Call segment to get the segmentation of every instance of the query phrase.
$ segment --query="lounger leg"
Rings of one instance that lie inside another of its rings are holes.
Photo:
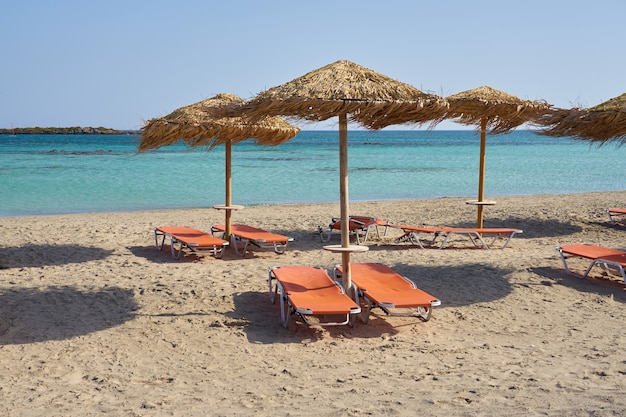
[[[599,263],[599,261],[597,260],[593,260],[590,264],[589,266],[584,273],[581,278],[584,279],[586,279],[589,273],[595,265]]]
[[[424,247],[420,238],[420,234],[412,232],[408,234],[408,239],[411,243],[416,244],[420,246],[420,248],[424,249]]]
[[[403,234],[403,235],[395,239],[395,243],[399,243],[406,242],[408,239],[410,242],[410,234],[406,233]]]
[[[271,270],[270,270],[268,274],[268,286],[270,302],[273,304],[275,304],[277,293],[278,295],[278,285],[272,281],[276,279],[273,274]]]
[[[558,251],[564,266],[566,273],[580,277],[581,279],[585,279],[593,267],[596,263],[596,260],[592,260],[590,264],[586,270],[583,275],[580,275],[572,272],[569,267],[567,263],[567,258],[569,258],[569,256],[564,253],[563,252],[561,248],[557,248]]]
[[[624,220],[626,215],[626,214],[618,213],[620,214],[613,214],[612,217],[612,224],[617,225],[622,225],[622,226],[626,225],[626,221]]]
[[[369,322],[369,318],[373,305],[373,303],[363,294],[362,293],[360,305],[358,304],[361,308],[360,318],[362,322],[362,323],[366,324]]]
[[[486,243],[489,249],[493,248],[495,244],[501,237],[501,235],[500,234],[496,234],[491,238],[489,239],[488,243]],[[487,237],[483,235],[483,240],[484,238],[485,242],[487,241]]]
[[[280,299],[281,321],[283,327],[287,329],[289,325],[290,316],[292,315],[294,311],[289,301],[287,296],[284,292],[284,289],[280,285]]]
[[[418,307],[417,310],[417,315],[422,321],[426,322],[430,320],[432,313],[432,308],[424,307]]]
[[[245,255],[249,241],[249,240],[239,238],[233,234],[231,234],[231,243],[236,253],[241,256],[245,256]],[[242,251],[238,251],[238,242],[244,242]]]
[[[516,233],[513,233],[509,235],[506,241],[502,247],[503,249],[506,248],[513,237]]]
[[[154,233],[155,243],[155,247],[159,250],[161,250],[163,245],[162,242],[160,245],[159,242],[159,236],[163,234],[160,234],[155,227]]]
[[[354,294],[353,298],[356,304],[361,308],[361,312],[358,315],[359,319],[365,324],[367,324],[369,319],[369,315],[372,307],[372,303],[366,296],[365,298],[364,292],[359,290],[353,282],[352,284],[352,294]],[[353,328],[357,314],[351,314],[349,318],[349,324]],[[341,274],[337,273],[339,272],[335,268],[334,273],[335,280],[339,286],[340,285],[339,281],[341,278]]]
[[[480,233],[476,232],[472,232],[474,233],[468,233],[468,235],[472,241],[475,246],[481,247],[484,249],[490,249],[482,237]],[[479,244],[475,243],[478,242]]]
[[[619,264],[611,262],[607,262],[607,261],[600,259],[598,259],[593,261],[591,266],[589,267],[587,273],[585,274],[585,278],[591,267],[595,264],[601,264],[603,265],[612,272],[615,273],[615,270],[611,271],[611,267],[618,270],[625,283],[626,283],[626,271],[625,271],[623,266]]]
[[[172,237],[170,236],[171,249],[171,253],[174,258],[178,260],[180,257],[183,250],[183,244]],[[177,251],[175,247],[176,243],[177,244],[179,245],[179,249]]]
[[[275,253],[279,254],[283,254],[285,253],[287,244],[286,244],[275,242],[274,245],[274,249]]]
[[[160,232],[155,229],[154,234],[155,232],[155,245],[158,250],[162,250],[167,235],[164,233]],[[159,236],[163,237],[162,238],[160,244],[159,241]]]
[[[450,236],[450,233],[444,233],[444,238],[441,244],[438,249],[442,249],[444,247],[448,240]],[[433,242],[434,244],[434,239]]]
[[[607,216],[608,214],[609,220],[611,225],[616,225],[617,223],[617,222],[609,210],[606,210]]]
[[[569,274],[576,275],[574,274],[573,274],[568,266],[567,261],[567,257],[563,252],[561,248],[557,248],[558,251],[564,267],[565,271]]]
[[[618,264],[608,264],[618,269],[624,282],[626,283],[626,272],[623,266]]]
[[[322,243],[328,242],[330,240],[332,232],[332,228],[330,227],[327,235],[325,239],[324,236],[324,229],[320,226],[318,229],[318,230],[320,237]]]

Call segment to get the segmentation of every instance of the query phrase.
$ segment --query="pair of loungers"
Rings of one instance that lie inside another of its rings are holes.
[[[178,260],[185,249],[193,252],[207,252],[218,258],[222,257],[225,247],[229,245],[228,241],[223,239],[225,225],[213,225],[210,234],[191,227],[179,226],[162,226],[154,229],[156,247],[160,250],[164,247],[166,240],[169,240],[172,256]],[[237,254],[244,256],[250,245],[260,248],[270,248],[280,254],[285,252],[288,242],[293,241],[290,237],[277,234],[261,229],[245,225],[236,224],[231,226],[231,244]]]
[[[402,276],[386,265],[374,263],[352,263],[351,274],[354,298],[350,298],[338,282],[341,277],[342,270],[341,266],[334,267],[334,279],[322,268],[307,266],[284,266],[270,268],[268,275],[268,283],[270,299],[273,304],[278,296],[280,301],[281,321],[284,327],[288,328],[290,317],[297,314],[305,323],[325,326],[346,324],[353,326],[358,315],[367,324],[372,307],[379,307],[387,314],[408,314],[416,316],[425,321],[430,320],[432,307],[440,305],[440,301],[435,297],[417,288],[413,282]]]

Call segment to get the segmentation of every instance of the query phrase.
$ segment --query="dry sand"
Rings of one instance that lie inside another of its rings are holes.
[[[234,214],[235,222],[263,227],[295,238],[284,255],[259,250],[241,257],[228,250],[223,259],[190,255],[179,261],[155,249],[152,231],[155,226],[186,225],[208,230],[211,224],[223,222],[223,213],[208,209],[13,218],[0,218],[0,416],[231,416],[235,415],[308,416],[420,415],[435,416],[540,416],[617,416],[626,413],[626,370],[625,289],[621,278],[603,277],[599,272],[587,281],[565,273],[555,248],[559,245],[584,242],[626,249],[626,227],[610,226],[604,208],[626,205],[626,192],[609,193],[496,198],[498,205],[485,208],[485,226],[517,227],[525,230],[504,250],[471,249],[463,239],[447,250],[421,249],[405,244],[393,245],[393,235],[369,242],[370,251],[352,255],[353,262],[385,262],[442,301],[429,322],[403,317],[387,317],[379,309],[367,325],[319,328],[292,321],[288,330],[281,327],[278,306],[269,303],[266,280],[268,268],[277,265],[315,265],[331,270],[341,257],[324,250],[315,229],[340,213],[337,204],[289,205],[249,207]],[[351,203],[351,213],[386,218],[397,223],[435,226],[474,225],[475,207],[466,205],[464,197],[429,200]]]

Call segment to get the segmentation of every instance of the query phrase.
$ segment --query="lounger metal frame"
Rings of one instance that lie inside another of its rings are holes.
[[[154,228],[155,242],[156,248],[160,251],[163,249],[166,239],[169,239],[171,254],[176,260],[180,259],[183,249],[187,248],[194,253],[209,253],[218,259],[223,256],[224,248],[230,244],[226,241],[219,245],[203,247],[193,243],[187,243],[180,240],[175,236],[170,233],[164,232],[158,228]],[[176,248],[177,244],[179,248]]]
[[[361,307],[356,307],[351,309],[350,313],[346,314],[344,320],[340,321],[318,321],[314,322],[309,320],[307,316],[312,317],[315,313],[310,309],[294,307],[289,298],[289,294],[285,292],[283,284],[275,277],[274,270],[281,267],[276,266],[269,269],[268,276],[268,285],[270,302],[274,305],[278,295],[280,302],[281,322],[284,328],[288,328],[291,315],[298,315],[306,325],[330,326],[347,325],[351,327],[354,325],[356,316],[361,312]],[[334,281],[335,285],[339,288],[342,294],[346,293],[339,282]],[[313,267],[322,270],[324,269],[317,267]]]
[[[610,271],[618,272],[622,277],[626,284],[626,272],[624,267],[624,263],[616,262],[609,259],[610,255],[605,257],[601,256],[596,258],[589,257],[575,252],[569,252],[561,247],[556,247],[557,250],[563,263],[565,269],[568,274],[575,275],[585,280],[594,266],[598,265]],[[586,259],[591,260],[590,264],[582,275],[571,271],[570,267],[568,266],[567,259],[573,258]],[[626,252],[620,252],[623,254],[626,256]]]
[[[287,242],[267,242],[266,240],[258,239],[249,239],[242,236],[231,233],[231,243],[233,247],[237,254],[244,257],[249,245],[253,245],[254,246],[261,249],[272,249],[275,253],[280,254],[285,253],[287,246],[288,242],[293,241],[293,238],[288,238]],[[237,249],[244,244],[241,250]]]
[[[231,230],[231,245],[237,254],[243,257],[246,253],[250,244],[260,249],[270,249],[279,254],[285,253],[288,243],[294,240],[292,237],[287,237],[287,239],[283,241],[269,241],[262,239],[254,239],[246,237]],[[213,226],[212,225],[211,231],[214,236],[221,235],[223,237],[224,231]],[[262,229],[258,229],[261,230],[266,230]]]
[[[497,241],[504,239],[504,242],[500,249],[505,249],[515,235],[524,232],[518,229],[513,229],[501,232],[494,232],[487,229],[455,228],[442,228],[441,230],[434,228],[429,232],[427,227],[424,231],[416,231],[408,229],[404,229],[404,235],[396,239],[396,243],[407,242],[407,241],[420,246],[420,248],[425,248],[424,243],[428,246],[435,246],[439,237],[444,237],[437,249],[443,249],[448,242],[451,236],[455,234],[466,235],[475,247],[486,249],[492,249]]]
[[[433,301],[429,307],[419,306],[415,308],[415,312],[400,312],[391,310],[396,308],[396,304],[385,302],[377,302],[369,297],[366,289],[359,288],[353,281],[352,283],[354,298],[356,304],[363,307],[360,316],[361,321],[365,324],[368,323],[370,314],[372,309],[378,307],[387,315],[393,316],[410,317],[416,317],[425,322],[429,321],[432,315],[432,307],[441,306],[441,301],[437,299]],[[341,281],[341,274],[340,265],[336,265],[333,270],[334,280]],[[413,289],[418,289],[414,282],[402,275],[398,274],[398,276],[410,284]]]
[[[606,209],[606,212],[612,225],[620,225],[625,226],[626,224],[626,209],[616,208],[608,208],[610,209]]]
[[[362,244],[366,243],[371,229],[376,231],[377,239],[381,237],[379,229],[379,225],[385,227],[383,236],[386,236],[387,228],[387,221],[385,220],[372,217],[360,216],[349,216],[349,222],[361,227],[351,229],[349,234],[355,236],[357,244]],[[321,241],[324,243],[329,241],[333,235],[341,234],[341,230],[333,228],[334,224],[341,220],[339,218],[333,217],[327,231],[320,226],[318,229]],[[367,223],[358,219],[368,219],[374,221],[366,226]]]

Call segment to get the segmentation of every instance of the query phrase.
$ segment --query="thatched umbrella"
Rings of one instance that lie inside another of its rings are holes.
[[[450,118],[462,124],[469,125],[478,125],[480,129],[480,160],[478,190],[478,199],[472,202],[477,205],[477,227],[483,227],[483,205],[491,203],[484,200],[484,183],[486,154],[486,133],[488,128],[492,134],[506,133],[524,123],[535,120],[546,113],[551,106],[545,101],[533,101],[525,100],[487,86],[477,88],[459,93],[446,98],[449,105],[449,110],[446,118]]]
[[[572,137],[601,143],[616,140],[626,144],[626,93],[590,108],[556,109],[538,120],[537,124],[545,128],[540,133],[545,135],[559,137]]]
[[[267,116],[282,116],[298,118],[313,121],[321,121],[338,116],[339,126],[341,246],[329,245],[326,249],[342,253],[343,283],[346,291],[351,291],[350,252],[368,249],[361,246],[350,246],[349,240],[348,165],[348,119],[361,124],[370,129],[379,129],[390,124],[406,122],[404,113],[412,112],[413,122],[422,123],[441,117],[445,112],[439,97],[425,93],[408,84],[402,83],[372,70],[348,61],[341,60],[310,72],[305,75],[261,93],[242,106],[234,110],[234,114],[243,114],[254,119]]]
[[[220,114],[220,110],[226,106],[243,103],[244,100],[232,94],[222,93],[210,98],[178,109],[165,117],[152,119],[143,126],[140,145],[137,151],[141,152],[177,143],[180,139],[192,147],[202,146],[211,149],[219,145],[225,145],[225,203],[223,207],[226,214],[225,229],[225,239],[229,239],[231,227],[232,190],[231,160],[232,144],[248,139],[254,139],[258,144],[269,145],[276,145],[284,142],[294,137],[300,129],[277,117],[264,117],[252,121],[243,117],[225,117]]]

